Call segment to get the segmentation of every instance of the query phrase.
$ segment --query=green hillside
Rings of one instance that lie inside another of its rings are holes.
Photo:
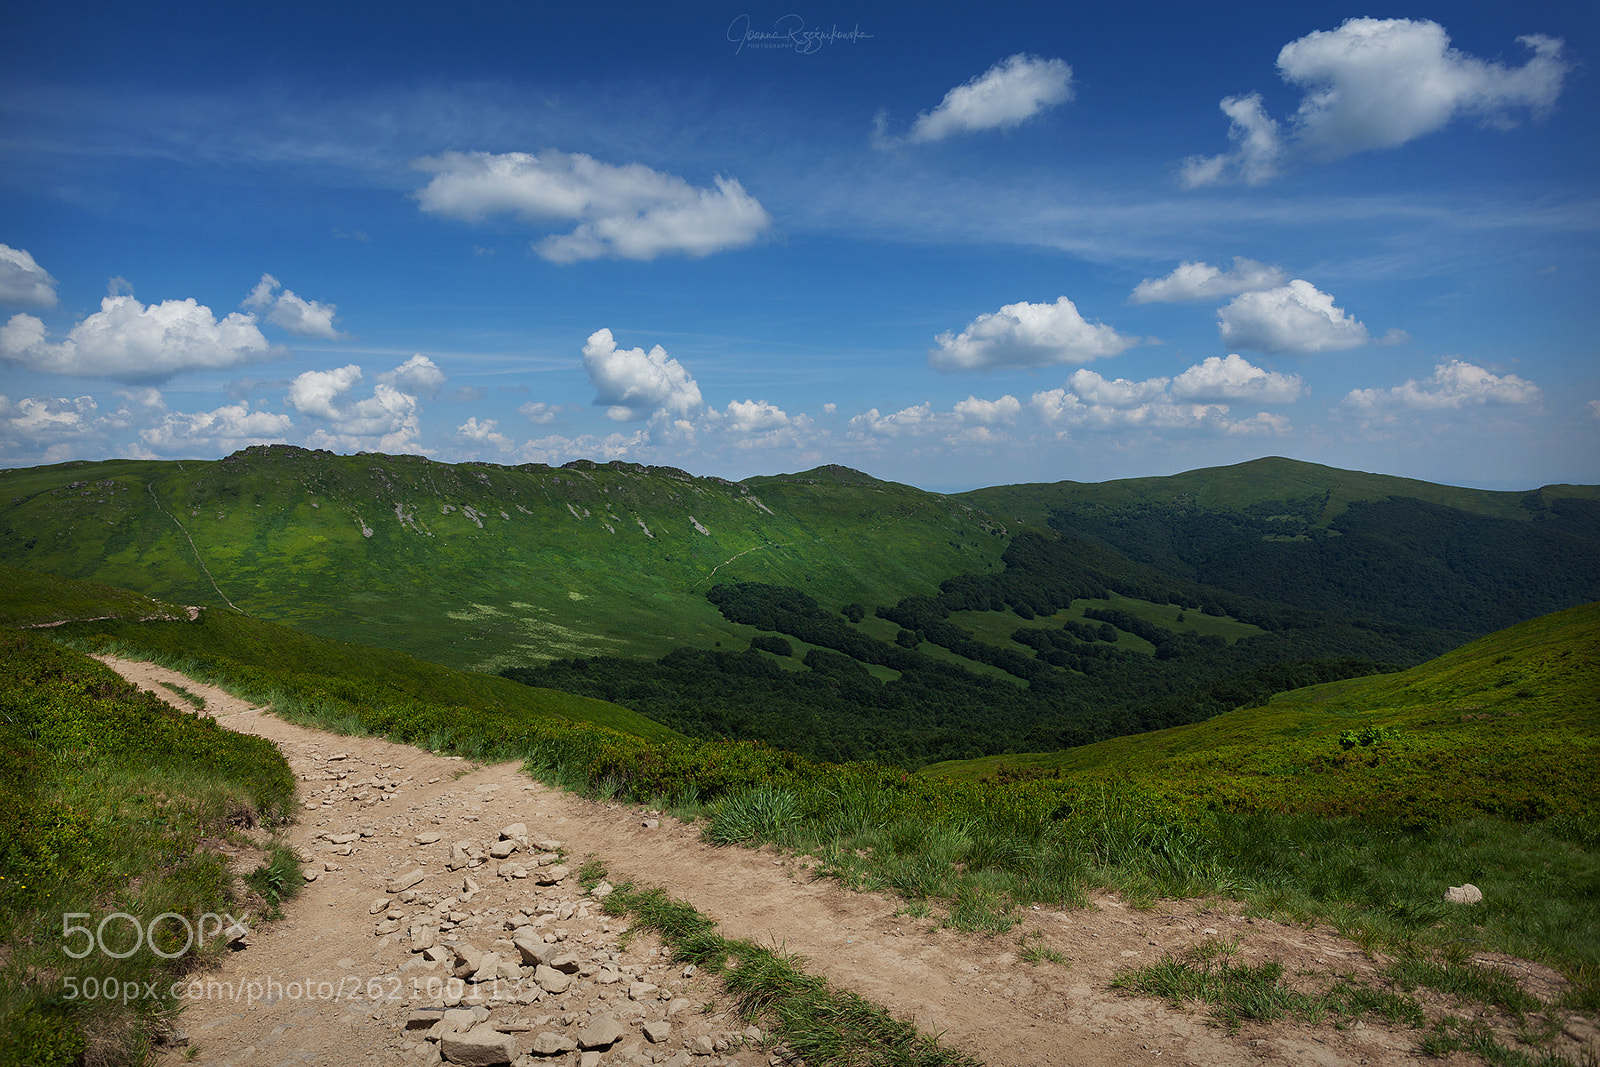
[[[647,739],[666,740],[680,736],[674,731],[623,707],[583,696],[520,685],[496,676],[455,670],[401,652],[326,639],[224,609],[208,608],[191,615],[182,608],[131,593],[0,566],[0,626],[41,627],[43,633],[64,641],[181,666],[192,675],[220,683],[262,701],[328,709],[359,716],[377,708],[392,716],[437,717],[443,722],[459,717],[462,725],[492,720],[503,729],[541,720],[594,724]]]
[[[485,670],[579,654],[657,655],[680,645],[711,647],[732,632],[702,596],[714,581],[763,580],[808,587],[829,602],[893,600],[910,592],[931,592],[947,574],[992,568],[1005,546],[1004,530],[968,505],[906,486],[860,478],[788,476],[751,485],[632,464],[579,461],[561,468],[437,463],[418,456],[340,455],[285,446],[256,446],[217,461],[75,463],[0,472],[0,563],[129,588],[179,603],[229,606],[317,634],[403,649],[439,662]]]
[[[1524,820],[1562,814],[1600,820],[1600,796],[1594,788],[1594,770],[1600,763],[1600,602],[1519,624],[1403,672],[1333,682],[1281,694],[1265,707],[1232,711],[1202,722],[1064,751],[940,763],[924,769],[926,775],[970,780],[993,776],[1057,776],[1075,781],[1132,781],[1169,803],[1191,809],[1381,814],[1386,811],[1439,816],[1485,813]]]

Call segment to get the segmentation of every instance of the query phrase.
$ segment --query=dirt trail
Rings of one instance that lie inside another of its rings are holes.
[[[613,877],[659,885],[715,920],[725,935],[777,946],[806,958],[808,969],[870,998],[995,1067],[1127,1064],[1149,1060],[1206,1067],[1271,1063],[1338,1067],[1412,1061],[1418,1034],[1380,1024],[1247,1026],[1233,1036],[1208,1023],[1203,1007],[1188,1011],[1107,991],[1113,973],[1213,936],[1241,939],[1240,961],[1282,959],[1288,973],[1370,971],[1372,965],[1355,946],[1330,933],[1242,917],[1230,902],[1171,901],[1140,911],[1108,895],[1083,911],[1030,910],[1021,928],[996,938],[962,934],[895,914],[902,901],[809,878],[804,862],[766,850],[707,847],[692,826],[665,817],[652,827],[637,807],[593,802],[532,782],[513,764],[481,766],[376,739],[344,737],[293,725],[216,689],[153,665],[102,658],[130,681],[171,700],[171,682],[205,698],[207,711],[232,728],[278,743],[299,778],[300,818],[289,838],[314,858],[306,867],[319,872],[276,924],[261,928],[206,981],[234,983],[235,995],[200,995],[188,1001],[181,1024],[193,1042],[169,1061],[220,1065],[381,1065],[438,1062],[438,1048],[403,1030],[410,1010],[440,1003],[428,994],[429,971],[396,932],[377,934],[371,908],[395,874],[420,866],[429,873],[423,887],[461,886],[464,873],[482,885],[470,909],[489,915],[536,899],[532,882],[498,878],[484,869],[446,872],[451,840],[474,836],[490,842],[504,825],[525,822],[530,839],[559,839],[573,868],[590,856],[605,862]],[[667,1048],[638,1040],[589,1062],[608,1064],[670,1062]],[[558,1010],[569,1024],[590,1005],[547,1001],[496,1009],[497,1018]],[[1017,957],[1022,936],[1037,935],[1069,962],[1030,964]],[[627,956],[659,982],[678,975],[642,941]],[[767,1053],[732,1050],[694,1058],[695,1065],[765,1065]],[[583,940],[610,936],[596,907]],[[251,982],[280,994],[250,1001],[243,992]],[[576,1065],[578,1052],[533,1061]],[[326,837],[371,832],[341,847]],[[442,842],[419,846],[416,836],[432,830]],[[393,997],[349,996],[356,988]]]

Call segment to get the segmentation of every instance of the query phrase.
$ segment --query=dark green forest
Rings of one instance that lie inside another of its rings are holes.
[[[1014,538],[998,575],[959,575],[943,582],[938,596],[908,597],[870,613],[899,627],[892,642],[867,633],[861,604],[830,612],[805,591],[761,583],[720,584],[706,595],[727,619],[761,631],[744,650],[682,648],[652,662],[613,657],[574,658],[502,672],[520,682],[614,700],[692,736],[759,740],[818,759],[841,761],[870,759],[913,768],[940,760],[1071,747],[1102,739],[1192,722],[1305,685],[1415,664],[1461,642],[1459,634],[1420,627],[1358,621],[1254,600],[1172,578],[1092,545],[1029,533]],[[1123,611],[1090,607],[1084,621],[1018,628],[1004,645],[983,640],[951,618],[953,612],[1009,612],[1016,621],[1048,618],[1079,600],[1104,598],[1113,593],[1185,611],[1236,617],[1266,631],[1234,642],[1156,624]],[[1154,652],[1127,647],[1123,634],[1148,641]],[[792,639],[809,647],[795,671]],[[942,647],[959,659],[929,655],[923,643]]]

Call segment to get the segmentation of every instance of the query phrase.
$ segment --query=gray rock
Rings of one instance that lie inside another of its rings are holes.
[[[653,1020],[645,1023],[642,1029],[645,1037],[652,1043],[660,1043],[666,1041],[671,1035],[673,1029],[672,1024],[664,1020]]]
[[[442,1009],[430,1008],[413,1010],[407,1015],[404,1026],[404,1030],[423,1030],[430,1029],[441,1020],[444,1013]]]
[[[1471,905],[1479,903],[1483,900],[1483,892],[1477,887],[1469,882],[1460,886],[1447,888],[1443,898],[1445,902]]]
[[[524,936],[519,934],[514,940],[514,945],[522,957],[522,963],[529,965],[546,964],[555,954],[554,946],[547,945],[535,935]]]
[[[427,872],[420,868],[416,868],[412,870],[399,875],[389,882],[386,888],[389,893],[399,893],[416,885],[423,881]]]
[[[539,885],[555,885],[567,877],[571,873],[566,865],[559,864],[547,867],[541,867],[533,876]]]
[[[619,1041],[627,1034],[627,1030],[613,1014],[603,1014],[595,1018],[580,1030],[576,1038],[579,1049],[605,1049]]]
[[[534,979],[537,984],[548,993],[558,994],[564,992],[570,987],[571,980],[566,974],[541,964],[536,967]]]
[[[552,1031],[545,1031],[536,1036],[530,1050],[536,1055],[547,1056],[557,1055],[577,1050],[577,1044],[573,1039],[563,1034]]]
[[[484,1025],[464,1034],[447,1035],[441,1039],[440,1052],[445,1062],[470,1067],[494,1067],[511,1064],[516,1057],[516,1042],[513,1036],[500,1033]]]
[[[478,965],[471,976],[471,981],[479,983],[492,980],[499,977],[500,957],[495,953],[491,952],[483,955],[478,961]]]

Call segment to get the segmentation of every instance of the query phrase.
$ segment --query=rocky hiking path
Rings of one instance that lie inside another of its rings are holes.
[[[1108,896],[1080,911],[1030,910],[1020,928],[996,937],[962,934],[896,913],[902,901],[813,879],[803,858],[703,844],[695,827],[630,806],[594,802],[530,781],[515,764],[480,765],[377,739],[340,736],[288,723],[210,686],[152,665],[101,657],[125,678],[179,705],[163,682],[183,686],[226,726],[277,742],[298,778],[299,820],[288,833],[311,879],[277,922],[260,926],[217,969],[196,974],[179,1025],[188,1042],[166,1053],[165,1062],[240,1067],[312,1064],[357,1067],[434,1063],[751,1067],[784,1061],[758,1030],[728,1010],[715,983],[669,962],[652,937],[623,938],[626,921],[606,916],[577,883],[576,869],[590,857],[604,862],[613,877],[659,886],[717,922],[721,933],[802,955],[806,969],[871,999],[991,1065],[1108,1065],[1152,1061],[1209,1067],[1271,1063],[1338,1066],[1412,1061],[1418,1035],[1377,1023],[1249,1026],[1232,1036],[1208,1023],[1203,1007],[1188,1011],[1107,990],[1112,974],[1212,937],[1239,938],[1241,962],[1281,959],[1288,974],[1371,971],[1372,961],[1327,929],[1309,930],[1241,916],[1228,902],[1165,902],[1141,911]],[[1018,956],[1024,936],[1042,941],[1069,961],[1028,963]]]

